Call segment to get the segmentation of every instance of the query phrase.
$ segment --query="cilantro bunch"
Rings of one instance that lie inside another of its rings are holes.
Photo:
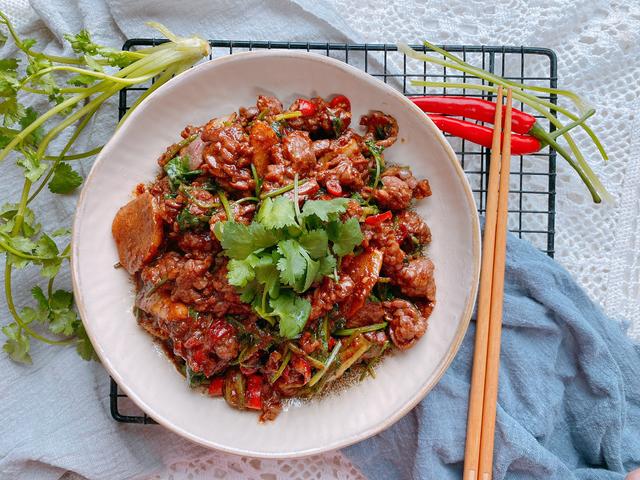
[[[283,195],[263,200],[253,221],[249,226],[234,221],[220,222],[215,226],[214,231],[222,246],[225,255],[230,258],[228,265],[228,282],[240,290],[242,301],[250,303],[257,314],[274,326],[278,324],[280,336],[290,339],[296,337],[303,329],[309,317],[312,305],[302,294],[310,289],[312,285],[326,277],[337,279],[337,265],[340,258],[350,253],[362,243],[363,237],[357,217],[342,222],[339,215],[345,212],[348,199],[338,198],[327,200],[307,200],[301,210],[297,198],[297,181],[293,199]]]
[[[75,344],[80,355],[87,360],[96,357],[85,331],[73,308],[73,296],[69,291],[54,288],[55,279],[64,261],[70,257],[69,229],[63,227],[49,233],[43,231],[31,206],[34,199],[46,189],[52,194],[70,194],[80,186],[82,178],[72,167],[73,161],[93,156],[100,151],[101,146],[85,152],[71,153],[74,144],[100,107],[123,88],[156,81],[134,104],[133,109],[155,89],[208,54],[210,50],[208,43],[197,37],[177,37],[160,24],[150,23],[170,40],[160,45],[135,51],[119,51],[93,43],[88,32],[84,30],[75,35],[64,35],[74,51],[74,56],[56,56],[35,50],[36,40],[20,38],[5,14],[0,11],[0,48],[6,43],[8,32],[19,52],[19,57],[0,59],[0,161],[12,158],[23,173],[24,181],[15,201],[0,207],[0,254],[5,254],[4,277],[4,292],[11,321],[1,328],[7,339],[2,349],[15,361],[30,363],[30,340],[35,339],[51,345]],[[46,290],[36,285],[32,290],[34,305],[18,309],[13,300],[12,279],[15,270],[34,266],[47,281]],[[62,150],[51,152],[51,142],[64,132],[69,132],[68,139]],[[23,104],[33,104],[37,97],[51,104],[45,113]]]

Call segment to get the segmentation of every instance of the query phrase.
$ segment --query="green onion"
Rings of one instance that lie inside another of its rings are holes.
[[[376,163],[376,171],[372,188],[374,191],[377,187],[380,179],[381,170],[384,165],[384,160],[381,154],[382,154],[383,148],[378,146],[371,140],[367,140],[365,143],[370,152],[374,158]]]
[[[317,369],[321,369],[325,368],[325,364],[322,362],[312,357],[305,352],[300,348],[291,342],[288,342],[288,347],[292,352],[304,358],[308,361]]]
[[[339,378],[366,353],[372,345],[366,340],[361,347],[350,357],[340,365],[333,375],[329,378],[329,382],[333,381]]]
[[[322,378],[332,365],[336,358],[339,351],[340,351],[342,344],[339,340],[335,345],[330,355],[327,360],[323,369],[317,372],[310,380],[307,385],[309,387],[313,387]]]
[[[432,63],[468,74],[484,80],[493,85],[485,85],[466,83],[418,81],[413,79],[412,85],[418,86],[471,89],[495,92],[498,85],[513,89],[513,98],[529,106],[541,114],[558,129],[563,131],[563,136],[574,156],[575,160],[561,147],[546,135],[545,140],[562,155],[580,176],[592,195],[594,202],[598,203],[603,199],[612,202],[612,197],[602,184],[585,159],[568,130],[552,112],[561,113],[576,123],[572,126],[580,126],[592,140],[605,162],[608,157],[599,139],[586,123],[586,119],[593,115],[595,110],[574,93],[566,90],[528,85],[506,79],[485,70],[472,66],[456,56],[430,43],[425,41],[424,46],[444,56],[444,60],[415,51],[405,44],[399,43],[397,49],[409,57],[426,62]],[[526,92],[526,90],[559,95],[569,98],[578,108],[580,115],[576,115],[566,109]]]
[[[371,332],[384,329],[388,323],[386,322],[382,322],[380,323],[374,324],[366,326],[356,328],[342,329],[334,331],[332,335],[339,336],[350,336],[354,334],[364,333]]]
[[[281,364],[277,371],[274,374],[269,380],[271,384],[275,383],[280,376],[281,376],[283,372],[290,360],[292,355],[291,351],[287,348]]]
[[[284,120],[295,118],[302,116],[302,112],[300,111],[294,111],[292,112],[286,112],[279,114],[274,117],[274,120],[278,122]]]
[[[148,295],[150,295],[156,292],[159,288],[165,284],[166,284],[169,279],[167,278],[162,278],[157,284],[153,285],[153,287],[148,291]]]

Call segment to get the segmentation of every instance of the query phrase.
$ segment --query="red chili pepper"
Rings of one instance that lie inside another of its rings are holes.
[[[450,96],[421,96],[410,98],[419,108],[425,112],[466,117],[488,123],[493,123],[495,114],[496,103],[486,100],[472,97]],[[516,109],[512,109],[512,133],[530,134],[533,127],[536,122],[536,117]],[[503,114],[506,109],[503,105]]]
[[[305,117],[314,115],[317,111],[317,107],[315,103],[314,103],[309,100],[302,98],[298,100],[298,109]]]
[[[333,350],[334,345],[335,347],[336,341],[333,337],[330,337],[328,341],[328,348],[329,350]]]
[[[351,110],[351,106],[350,101],[346,96],[342,95],[336,95],[329,103],[330,107],[335,108],[340,108],[344,110],[349,111]]]
[[[258,410],[262,410],[262,398],[261,394],[262,392],[263,376],[258,374],[254,374],[247,377],[245,406],[250,409]]]
[[[338,197],[342,195],[342,188],[340,183],[338,179],[336,178],[330,178],[326,183],[326,187],[328,192],[335,197]]]
[[[392,217],[392,213],[391,211],[387,211],[385,212],[380,214],[368,216],[365,220],[365,223],[369,225],[375,226],[380,224],[385,221],[390,220]]]
[[[222,396],[223,392],[224,384],[224,377],[216,377],[212,379],[208,389],[208,394],[213,397]]]
[[[460,120],[455,118],[430,113],[429,117],[441,131],[464,139],[485,147],[490,148],[492,143],[493,129],[488,127]],[[511,138],[511,150],[513,155],[525,155],[539,151],[543,146],[538,139],[530,135],[525,135],[516,133],[512,133]]]

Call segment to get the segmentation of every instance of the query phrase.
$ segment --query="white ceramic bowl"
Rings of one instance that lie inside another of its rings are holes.
[[[466,331],[476,294],[480,259],[479,225],[471,189],[451,147],[430,120],[399,92],[368,75],[337,60],[302,52],[267,51],[235,54],[204,63],[172,79],[143,102],[103,148],[83,187],[74,223],[72,265],[75,296],[82,320],[104,366],[129,397],[160,424],[198,443],[232,453],[261,457],[288,457],[303,456],[347,446],[389,427],[418,403],[437,382],[453,358]],[[111,222],[118,208],[128,202],[136,184],[149,182],[158,174],[157,158],[187,124],[202,124],[211,118],[254,104],[258,94],[274,94],[286,105],[299,96],[329,96],[340,93],[350,97],[356,130],[360,116],[375,108],[392,115],[399,121],[400,140],[384,154],[388,161],[411,165],[416,176],[429,178],[434,196],[419,202],[417,210],[431,227],[434,240],[427,251],[436,265],[437,305],[429,321],[428,332],[413,348],[385,359],[377,369],[377,376],[324,398],[288,408],[275,421],[260,425],[256,415],[232,409],[221,399],[213,399],[190,389],[149,335],[138,326],[133,314],[133,285],[124,269],[113,269],[118,254],[111,234]]]

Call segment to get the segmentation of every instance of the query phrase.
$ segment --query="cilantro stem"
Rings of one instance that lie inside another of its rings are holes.
[[[226,216],[228,221],[232,222],[236,221],[232,213],[229,202],[224,192],[220,191],[218,193],[221,202],[225,211]]]
[[[4,148],[0,153],[0,161],[4,160],[9,153],[30,134],[50,118],[58,114],[94,93],[99,91],[98,86],[86,91],[85,93],[79,94],[62,102],[45,113],[14,137]]]
[[[28,260],[46,260],[50,258],[45,257],[34,255],[26,254],[16,249],[9,244],[7,242],[0,238],[0,247],[1,247],[8,252],[18,257]]]
[[[91,116],[101,105],[106,100],[119,90],[121,87],[113,87],[89,102],[83,107],[68,117],[50,130],[40,143],[35,156],[40,160],[44,155],[48,145],[59,133],[85,115]]]
[[[54,173],[57,167],[80,134],[84,129],[96,111],[98,107],[96,107],[85,115],[82,121],[75,128],[74,132],[65,145],[57,159],[51,164],[47,173],[36,189],[36,191],[31,195],[27,201],[27,204],[31,202],[42,190]]]
[[[255,193],[256,197],[260,197],[261,186],[261,182],[256,169],[255,165],[251,162],[251,170],[253,178],[255,185]]]
[[[371,332],[384,329],[387,325],[387,322],[382,322],[380,323],[374,324],[366,326],[356,328],[344,329],[340,329],[333,332],[333,335],[340,336],[350,336],[354,334]]]
[[[296,173],[294,177],[294,207],[296,218],[297,221],[300,226],[302,226],[301,221],[301,213],[299,203],[299,188],[298,173]]]
[[[292,183],[280,188],[260,195],[260,199],[262,200],[266,198],[270,198],[276,196],[277,196],[290,191],[294,189],[295,185]],[[300,180],[299,185],[301,185],[307,182],[307,179],[302,179],[304,180]]]
[[[103,146],[99,146],[88,151],[74,154],[70,155],[63,155],[61,159],[63,161],[69,161],[78,160],[86,158],[93,156],[97,154],[102,150]],[[59,159],[60,155],[56,156],[44,156],[42,160],[53,161]]]
[[[20,201],[17,212],[14,219],[14,224],[13,228],[11,232],[11,236],[15,236],[19,233],[22,226],[30,189],[32,183],[27,177],[25,179],[22,192]]]
[[[16,309],[13,300],[11,282],[11,266],[7,260],[5,263],[5,274],[4,278],[5,282],[5,295],[8,308],[16,323],[30,335],[35,338],[45,343],[53,345],[63,345],[71,343],[75,340],[72,338],[61,340],[50,339],[39,334],[30,328],[27,323],[21,318]]]
[[[156,80],[151,87],[150,87],[139,97],[136,100],[126,112],[119,122],[117,128],[121,126],[135,108],[146,98],[157,89],[169,80],[175,75],[184,70],[185,63],[182,63],[175,66],[168,67],[162,64],[162,69],[167,68]],[[176,60],[172,59],[169,61],[164,61],[169,65]]]
[[[7,16],[2,12],[0,10],[0,17],[2,20],[0,22],[6,26],[17,47],[29,56],[37,58],[44,58],[53,62],[73,64],[84,64],[85,62],[77,58],[66,57],[51,55],[40,52],[35,52],[24,46],[23,42],[20,39]]]
[[[71,72],[93,77],[104,80],[125,85],[131,85],[145,82],[153,78],[154,74],[152,73],[137,77],[131,77],[123,78],[117,75],[111,75],[101,72],[70,66],[52,66],[40,70],[33,74],[26,77],[22,80],[20,88],[35,79],[52,72],[58,71]],[[79,87],[78,88],[84,89],[87,87]]]
[[[258,202],[261,200],[257,197],[244,197],[240,199],[235,201],[234,202],[235,205],[247,202]]]

